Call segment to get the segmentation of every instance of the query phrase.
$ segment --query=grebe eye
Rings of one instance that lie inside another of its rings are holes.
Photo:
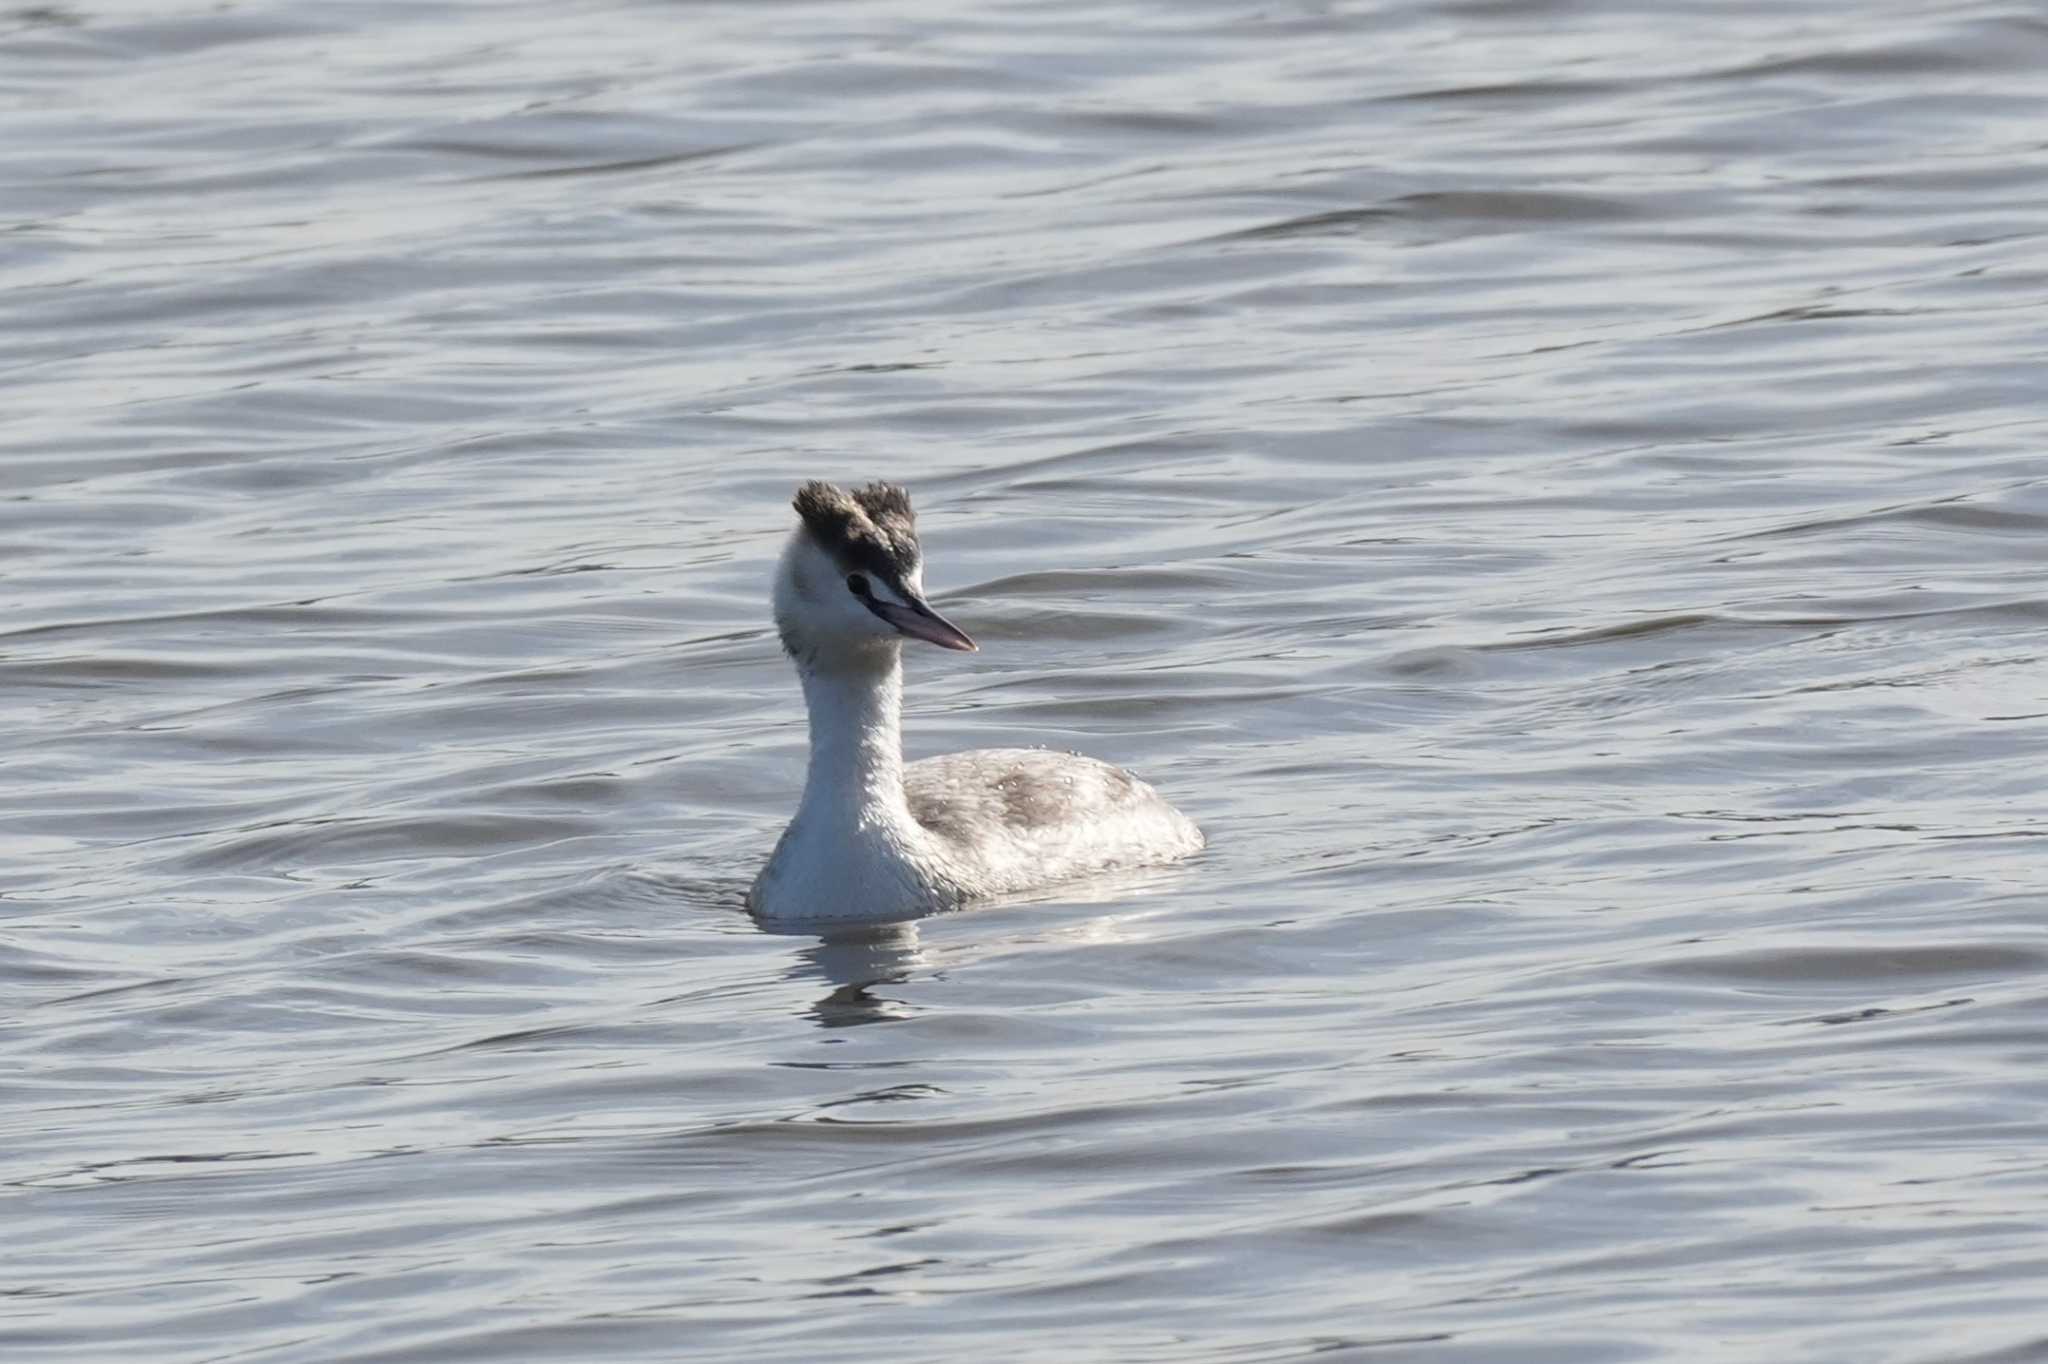
[[[846,580],[849,590],[857,597],[866,598],[870,593],[870,588],[868,580],[865,575],[859,573],[849,574]]]

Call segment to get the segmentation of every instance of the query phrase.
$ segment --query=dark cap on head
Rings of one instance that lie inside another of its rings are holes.
[[[916,571],[920,558],[914,516],[907,491],[899,485],[876,481],[849,492],[825,481],[809,481],[798,489],[792,504],[815,542],[844,567],[873,574],[896,585]]]

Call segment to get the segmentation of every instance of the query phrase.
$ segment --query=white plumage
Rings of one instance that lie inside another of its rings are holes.
[[[1081,755],[1038,749],[979,750],[903,764],[901,640],[913,637],[958,650],[976,647],[923,600],[921,571],[908,497],[899,487],[878,484],[850,492],[812,482],[795,499],[803,521],[782,555],[775,582],[775,613],[782,640],[799,673],[809,716],[810,760],[799,808],[749,894],[750,909],[773,920],[886,921],[1037,888],[1104,870],[1174,861],[1203,847],[1201,831],[1150,786],[1118,768]]]

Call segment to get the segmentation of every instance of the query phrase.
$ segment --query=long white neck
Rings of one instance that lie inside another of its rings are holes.
[[[899,646],[893,641],[855,656],[812,660],[798,667],[809,720],[809,762],[798,822],[830,827],[845,822],[860,827],[907,814],[903,784],[901,725],[902,677]]]

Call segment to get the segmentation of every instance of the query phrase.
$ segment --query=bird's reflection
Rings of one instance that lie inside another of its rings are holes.
[[[806,1012],[821,1027],[834,1028],[897,1020],[911,1016],[916,1011],[910,1004],[875,993],[877,988],[908,980],[926,964],[916,923],[898,923],[835,929],[820,935],[818,941],[802,950],[790,972],[791,979],[817,977],[834,986]]]
[[[836,1028],[906,1019],[928,1006],[888,997],[878,991],[934,969],[920,938],[920,918],[907,915],[900,920],[829,925],[816,921],[805,925],[754,917],[754,926],[764,933],[813,939],[799,951],[783,977],[788,980],[830,983],[832,989],[804,1012],[821,1027]],[[979,906],[977,921],[985,930],[966,950],[978,958],[997,945],[1012,952],[1035,943],[1054,944],[1121,942],[1147,935],[1147,922],[1168,909],[1164,902],[1147,907],[1135,902],[1178,876],[1173,869],[1145,868],[1059,888],[1059,893],[1015,898]],[[1115,905],[1114,911],[1083,917],[1057,914],[1058,906]],[[957,938],[951,946],[935,949],[948,965],[959,965],[963,945]]]

